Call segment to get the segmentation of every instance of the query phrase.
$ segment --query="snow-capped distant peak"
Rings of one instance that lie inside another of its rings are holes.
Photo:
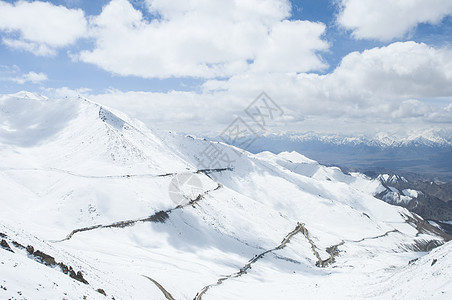
[[[378,175],[377,179],[384,183],[399,183],[403,182],[408,183],[408,181],[405,177],[398,175],[392,175],[392,176],[388,174],[381,174],[379,175]]]
[[[20,98],[38,100],[44,100],[48,99],[47,97],[36,93],[25,91],[20,91],[20,92],[13,94],[5,95],[7,96],[16,98]]]
[[[318,163],[314,160],[310,159],[303,155],[295,151],[291,151],[293,152],[282,152],[278,154],[278,157],[283,158],[290,161],[294,163],[307,163],[311,164]]]
[[[387,182],[390,177],[390,175],[388,174],[379,174],[377,178],[381,181]]]
[[[429,147],[438,146],[452,146],[452,130],[442,129],[440,130],[428,129],[426,130],[414,131],[403,134],[391,134],[384,132],[379,132],[373,135],[364,135],[360,134],[356,135],[336,134],[326,134],[310,132],[304,133],[296,133],[277,135],[279,134],[272,134],[266,137],[280,138],[285,137],[292,141],[305,142],[319,142],[323,144],[355,146],[363,145],[373,147],[388,148],[412,146],[425,146]]]

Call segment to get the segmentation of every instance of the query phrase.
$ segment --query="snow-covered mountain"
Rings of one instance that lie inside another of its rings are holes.
[[[345,174],[338,168],[324,166],[296,152],[252,154],[222,143],[168,133],[155,133],[136,120],[83,98],[51,99],[28,93],[0,96],[0,296],[6,299],[297,299],[301,296],[316,299],[370,297],[374,298],[407,297],[414,299],[433,297],[448,299],[452,296],[451,275],[450,237],[404,208],[390,205],[373,197],[372,193],[382,184],[359,173]],[[438,246],[431,254],[424,253]]]
[[[391,204],[399,205],[408,209],[424,218],[434,222],[448,233],[452,233],[450,225],[441,221],[447,221],[452,220],[452,184],[448,183],[436,183],[431,181],[409,180],[402,176],[394,174],[379,174],[374,180],[379,181],[382,186],[377,188],[373,193],[376,197],[385,201]]]
[[[277,137],[299,142],[319,142],[337,145],[351,145],[355,146],[359,145],[374,146],[385,148],[396,147],[425,146],[432,147],[445,146],[443,147],[452,146],[452,130],[442,129],[427,129],[429,130],[414,131],[403,135],[391,134],[383,131],[373,135],[356,135],[334,134],[321,134],[313,132],[287,134],[270,134],[265,136],[275,138]]]
[[[373,171],[378,173],[387,172],[421,174],[426,179],[437,179],[450,181],[452,177],[452,162],[450,158],[452,154],[452,130],[429,130],[418,132],[405,136],[391,135],[383,133],[372,136],[366,136],[324,135],[316,133],[296,134],[270,134],[260,136],[247,150],[253,153],[258,153],[265,150],[277,153],[284,151],[295,151],[308,156],[323,164],[339,166],[360,172]]]

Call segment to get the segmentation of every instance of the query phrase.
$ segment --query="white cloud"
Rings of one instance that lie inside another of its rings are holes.
[[[43,2],[37,1],[33,2],[19,1],[13,4],[11,4],[0,0],[0,31],[3,31],[3,43],[11,47],[31,52],[37,55],[46,56],[56,54],[56,49],[73,44],[76,40],[85,36],[87,32],[87,23],[82,10],[67,9],[63,6],[56,6],[47,2]]]
[[[148,8],[156,17],[149,21],[144,19],[141,12],[137,10],[126,0],[113,0],[103,8],[102,13],[92,19],[91,36],[96,40],[94,49],[80,52],[79,60],[94,64],[108,71],[125,76],[132,75],[148,78],[189,77],[211,78],[231,76],[254,69],[263,72],[302,72],[322,69],[326,65],[316,53],[328,48],[328,43],[321,39],[326,27],[322,24],[309,22],[285,20],[290,16],[290,2],[286,0],[264,0],[232,1],[214,0],[164,1],[160,0],[148,1]]]
[[[315,131],[351,133],[371,133],[375,131],[402,132],[413,129],[438,128],[452,128],[452,49],[444,48],[436,49],[420,43],[406,42],[391,44],[387,46],[349,54],[333,72],[326,75],[308,74],[255,72],[251,71],[223,80],[207,80],[200,92],[181,92],[173,91],[166,93],[138,92],[129,92],[113,90],[98,94],[87,91],[86,96],[106,105],[119,109],[141,120],[152,128],[175,130],[184,132],[218,134],[238,116],[246,118],[244,110],[261,91],[266,91],[284,111],[284,117],[277,121],[270,130]]]
[[[351,88],[352,94],[360,91],[365,97],[374,95],[382,98],[405,97],[403,98],[418,97],[426,98],[431,97],[452,96],[452,49],[446,48],[437,49],[422,43],[408,42],[397,42],[384,47],[366,50],[362,53],[354,52],[344,57],[340,65],[330,76],[332,81],[339,86]]]
[[[41,56],[51,56],[56,54],[56,50],[54,48],[50,47],[45,44],[32,42],[21,40],[5,38],[3,38],[2,41],[5,45],[11,48],[27,51],[33,53],[34,55]]]
[[[397,109],[390,114],[394,118],[411,118],[424,117],[429,115],[432,111],[431,107],[419,101],[419,100],[412,99],[410,100],[406,100],[402,101]]]
[[[55,98],[55,99],[67,97],[75,97],[73,98],[80,96],[88,96],[89,94],[92,90],[88,88],[86,88],[72,89],[67,87],[53,88],[46,88],[42,87],[40,92],[51,98]]]
[[[21,71],[19,67],[15,65],[11,66],[4,65],[0,65],[0,81],[9,81],[14,82],[18,84],[24,84],[29,82],[34,83],[40,83],[44,81],[48,80],[47,74],[40,72],[38,73],[31,71],[25,74],[21,74]]]
[[[201,93],[172,92],[168,94],[142,93],[127,93],[111,91],[105,95],[96,95],[97,99],[126,111],[151,124],[168,124],[161,127],[183,130],[191,127],[195,132],[201,124],[215,124],[219,126],[225,126],[251,102],[261,91],[265,91],[278,102],[285,112],[285,117],[280,124],[285,129],[301,130],[314,129],[321,126],[329,130],[363,130],[376,129],[386,125],[392,128],[420,126],[440,122],[447,123],[452,128],[452,116],[450,110],[452,99],[452,49],[443,48],[436,49],[420,43],[406,42],[390,44],[386,47],[376,48],[347,55],[333,72],[327,75],[248,72],[233,76],[226,80],[210,80],[205,83]],[[437,99],[436,104],[431,103],[430,99]],[[130,107],[131,103],[135,103],[136,107]]]
[[[289,16],[291,8],[290,2],[285,0],[237,1],[220,1],[198,0],[175,0],[171,1],[163,0],[145,0],[149,7],[150,12],[161,16],[166,20],[171,20],[178,19],[182,16],[189,14],[195,14],[199,13],[202,16],[210,15],[216,18],[221,17],[226,14],[231,18],[237,21],[250,20],[252,23],[257,21],[268,26]]]
[[[39,83],[48,79],[47,75],[41,72],[39,73],[34,72],[30,72],[17,77],[10,78],[12,79],[10,80],[19,84],[23,84],[28,82],[35,83]]]
[[[406,99],[448,97],[452,97],[452,49],[446,48],[437,49],[421,43],[409,42],[397,42],[384,47],[371,49],[361,52],[353,52],[344,57],[338,67],[331,73],[326,75],[308,74],[271,74],[249,73],[235,76],[227,80],[215,80],[207,81],[204,85],[205,91],[220,90],[225,90],[244,93],[252,87],[257,90],[265,89],[274,94],[282,95],[293,103],[308,102],[314,98],[319,103],[331,102],[335,111],[341,106],[352,105],[358,109],[360,105],[375,104],[376,101],[388,102],[394,99]],[[325,106],[324,111],[329,109]],[[308,105],[303,108],[311,107]]]
[[[340,12],[338,16],[338,23],[345,28],[352,31],[352,36],[358,39],[374,39],[386,41],[402,37],[421,23],[438,24],[446,15],[452,15],[452,1],[448,0],[367,0],[340,0]]]
[[[256,72],[304,72],[324,69],[326,65],[318,54],[314,50],[328,50],[328,44],[319,38],[325,31],[325,25],[318,23],[314,23],[307,21],[289,21],[285,20],[274,25],[268,37],[268,43],[257,52],[255,62],[250,69]]]
[[[97,95],[87,90],[85,95],[101,103],[121,110],[143,121],[150,127],[188,132],[218,134],[238,115],[244,116],[243,111],[262,90],[266,92],[285,110],[284,118],[274,124],[277,131],[286,130],[300,131],[317,130],[336,132],[371,132],[377,130],[386,130],[423,129],[437,126],[439,128],[452,127],[452,48],[434,48],[422,43],[408,42],[397,42],[387,46],[348,54],[334,71],[325,75],[310,73],[259,72],[251,68],[247,71],[224,79],[211,79],[206,81],[199,92],[182,92],[172,91],[167,93],[131,92],[112,90]],[[59,94],[71,92],[67,90],[59,90]]]
[[[45,93],[57,96],[83,94],[97,101],[124,111],[154,127],[197,132],[204,131],[219,132],[233,120],[262,91],[266,91],[285,110],[285,117],[278,123],[283,129],[307,130],[322,126],[333,131],[352,129],[364,130],[368,127],[381,129],[382,123],[389,127],[418,126],[436,123],[452,127],[452,48],[434,48],[422,43],[410,42],[393,43],[385,47],[347,54],[335,70],[325,76],[308,72],[324,69],[326,65],[318,53],[328,49],[329,45],[323,38],[325,24],[306,21],[290,21],[290,3],[285,0],[264,0],[232,1],[210,0],[146,1],[149,10],[156,17],[148,20],[126,0],[113,0],[107,4],[99,15],[90,19],[89,35],[95,42],[93,48],[75,55],[79,60],[96,65],[108,71],[125,76],[132,75],[146,78],[191,77],[208,78],[199,92],[173,92],[163,93],[127,92],[112,90],[97,95],[86,89],[44,89]],[[28,29],[20,25],[3,25],[6,21],[0,19],[0,29],[4,31],[19,31],[19,37],[10,34],[2,40],[6,45],[42,55],[54,55],[58,48],[76,41],[78,34],[70,34],[72,38],[57,44],[45,35],[27,33]],[[390,21],[384,19],[373,34],[362,30],[368,25],[352,28],[356,37],[391,38],[398,32],[406,33],[407,20],[401,17],[402,25],[386,28]],[[32,72],[22,75],[17,69],[5,79],[18,83],[41,82],[48,78],[45,74]],[[39,2],[41,6],[81,15],[82,27],[86,26],[83,13]],[[0,16],[2,6],[13,10],[33,3],[21,2],[12,5],[0,1]],[[374,1],[376,18],[381,18],[380,2]],[[367,0],[362,7],[354,8],[361,15],[365,14]],[[339,19],[349,13],[346,6]],[[376,36],[381,28],[387,36]],[[353,0],[343,2],[353,8]],[[434,22],[432,15],[425,13],[430,16],[426,22]],[[422,19],[416,15],[414,25]],[[433,106],[429,99],[439,100]]]

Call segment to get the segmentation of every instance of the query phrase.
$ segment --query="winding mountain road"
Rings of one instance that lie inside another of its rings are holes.
[[[166,299],[171,300],[175,300],[171,294],[160,284],[155,280],[145,275],[141,275],[144,277],[148,279],[154,283],[161,291],[164,295]]]
[[[287,234],[279,245],[273,249],[267,250],[255,256],[237,272],[230,275],[219,278],[216,283],[208,285],[202,288],[195,296],[194,300],[202,300],[202,297],[210,288],[221,285],[226,280],[239,277],[247,273],[248,270],[251,269],[251,265],[255,263],[262,258],[267,254],[283,248],[289,243],[291,238],[298,233],[303,230],[303,224],[298,223],[294,230]]]
[[[143,222],[158,222],[163,223],[169,218],[169,214],[174,211],[188,206],[192,206],[204,198],[204,196],[211,192],[216,191],[223,187],[221,184],[218,184],[216,188],[206,191],[201,194],[200,193],[196,199],[188,199],[189,201],[184,205],[179,205],[173,208],[169,209],[165,211],[161,211],[157,212],[150,216],[136,219],[115,222],[110,224],[104,225],[101,224],[85,227],[72,230],[64,239],[60,240],[52,241],[53,242],[61,242],[66,241],[72,238],[75,234],[79,233],[98,229],[113,228],[122,228],[135,225],[136,223]]]

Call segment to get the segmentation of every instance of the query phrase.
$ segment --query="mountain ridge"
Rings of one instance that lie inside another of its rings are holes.
[[[377,184],[362,174],[345,174],[339,168],[327,167],[296,152],[252,154],[223,143],[168,133],[155,134],[141,123],[79,98],[67,99],[34,99],[38,104],[17,95],[0,97],[0,187],[3,192],[0,202],[0,229],[2,244],[0,251],[0,273],[5,275],[1,282],[0,297],[49,298],[96,298],[135,299],[169,297],[176,299],[228,299],[240,297],[244,299],[284,297],[290,299],[298,298],[301,291],[308,297],[324,298],[357,296],[368,293],[380,293],[382,285],[374,286],[368,284],[376,278],[388,278],[403,271],[410,260],[423,256],[423,252],[446,243],[450,238],[435,227],[403,208],[390,205],[372,196]],[[219,168],[201,169],[200,162],[211,147],[234,160],[219,162]],[[53,262],[63,264],[84,278],[87,284],[65,274],[66,267],[54,267]],[[227,284],[215,285],[223,274],[243,274],[228,280]],[[194,175],[197,180],[189,190],[183,185]],[[393,286],[384,292],[396,296],[398,286]],[[435,294],[431,289],[419,293],[419,298]],[[436,267],[447,268],[450,260],[446,259]],[[175,191],[169,189],[176,184],[179,198],[174,198]],[[446,284],[442,289],[449,296],[452,291]],[[33,247],[32,255],[21,247]],[[446,274],[436,281],[447,282]]]

